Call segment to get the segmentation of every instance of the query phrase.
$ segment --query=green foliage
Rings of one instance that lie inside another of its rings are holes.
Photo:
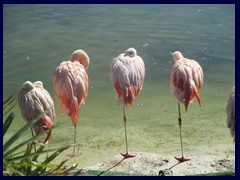
[[[47,144],[37,143],[36,144],[36,140],[42,135],[50,131],[49,130],[41,133],[33,137],[29,138],[23,142],[19,143],[17,141],[26,131],[30,131],[32,126],[44,113],[35,119],[29,122],[23,127],[13,134],[9,139],[4,142],[3,147],[3,175],[6,176],[62,176],[69,175],[74,176],[82,174],[82,170],[76,170],[77,165],[72,166],[67,168],[64,164],[69,160],[63,160],[60,164],[56,165],[51,163],[56,157],[65,150],[71,146],[60,147],[62,148],[50,149],[44,150]],[[13,95],[3,102],[3,116],[6,117],[3,126],[3,137],[7,133],[14,119],[14,113],[10,111],[15,107],[11,104],[14,100]],[[45,156],[45,159],[41,161],[38,159],[43,159],[42,156]],[[21,151],[25,147],[27,148]]]

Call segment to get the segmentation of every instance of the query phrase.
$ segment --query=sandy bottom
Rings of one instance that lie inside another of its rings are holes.
[[[199,174],[212,173],[227,171],[235,171],[235,155],[198,155],[191,156],[192,160],[179,163],[173,156],[167,155],[162,155],[158,154],[141,152],[137,152],[137,156],[133,158],[124,159],[120,154],[115,155],[92,166],[84,168],[85,170],[92,169],[90,170],[111,171],[122,172],[136,174],[149,175],[158,176],[156,175],[175,176],[179,176]],[[104,175],[104,173],[101,174]]]

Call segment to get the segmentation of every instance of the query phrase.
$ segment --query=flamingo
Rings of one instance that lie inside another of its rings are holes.
[[[133,104],[133,103],[138,94],[142,88],[144,82],[145,72],[145,66],[143,61],[141,57],[137,55],[137,51],[133,48],[129,48],[123,53],[113,59],[111,63],[110,76],[111,81],[114,87],[117,97],[118,101],[118,105],[123,107],[123,119],[124,121],[125,135],[126,153],[121,153],[121,155],[125,158],[135,157],[137,155],[134,153],[129,151],[128,148],[127,135],[127,131],[126,126],[127,120],[125,112],[125,107],[129,105],[131,109]]]
[[[227,126],[230,130],[230,133],[233,138],[233,143],[235,143],[235,84],[231,91],[228,98],[227,104],[225,110],[226,110],[227,118]]]
[[[180,133],[180,137],[181,151],[182,155],[175,158],[181,162],[187,161],[191,159],[190,157],[185,157],[183,154],[182,136],[181,133],[182,120],[181,115],[180,102],[184,104],[185,108],[185,111],[187,111],[189,103],[192,102],[195,96],[197,100],[200,107],[201,105],[201,100],[199,95],[201,87],[202,87],[203,83],[203,71],[201,67],[197,61],[188,59],[183,57],[182,53],[178,51],[174,51],[176,52],[172,53],[174,62],[172,69],[170,81],[170,88],[173,95],[176,99],[178,102],[178,112],[179,116],[178,118],[178,122]]]
[[[18,96],[18,104],[20,108],[21,114],[24,120],[28,122],[35,119],[42,114],[45,113],[33,126],[31,130],[33,129],[36,135],[42,132],[52,128],[54,123],[55,117],[55,112],[54,103],[50,95],[46,89],[44,89],[43,84],[41,81],[37,81],[33,83],[29,81],[27,81],[22,84],[21,89]],[[46,145],[51,138],[51,131],[49,131],[45,140],[43,141]],[[32,130],[32,134],[33,136],[33,132]]]
[[[76,129],[78,122],[79,109],[81,104],[85,104],[87,93],[88,95],[88,76],[86,70],[88,68],[90,61],[89,56],[83,50],[79,49],[74,51],[70,56],[70,60],[62,62],[56,69],[54,73],[53,85],[54,87],[54,92],[58,101],[60,105],[60,111],[62,114],[66,114],[70,116],[72,123],[74,127],[74,139],[73,154],[66,154],[69,156],[77,156],[80,154],[75,152],[76,138]]]

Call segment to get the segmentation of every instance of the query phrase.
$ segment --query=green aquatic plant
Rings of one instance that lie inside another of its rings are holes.
[[[60,148],[50,149],[45,150],[46,144],[41,143],[37,143],[36,140],[42,135],[48,132],[53,129],[50,129],[19,143],[18,141],[22,134],[29,130],[32,126],[40,117],[44,115],[44,113],[35,119],[29,122],[12,135],[10,138],[3,143],[3,175],[6,176],[62,176],[69,175],[73,176],[77,175],[82,174],[82,169],[78,170],[76,169],[77,165],[74,165],[70,167],[65,166],[67,159],[56,165],[51,163],[56,157],[65,150],[71,146],[65,146]],[[10,97],[3,102],[3,117],[6,117],[3,126],[3,137],[5,136],[9,129],[15,117],[13,112],[10,111],[14,108],[13,103],[14,99],[12,94]],[[42,157],[45,156],[45,160],[38,160],[44,158]]]

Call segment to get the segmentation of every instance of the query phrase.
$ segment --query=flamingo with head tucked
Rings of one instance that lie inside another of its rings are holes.
[[[54,81],[53,79],[54,92],[60,104],[60,109],[61,113],[69,115],[71,119],[72,123],[74,127],[74,142],[73,153],[69,154],[69,156],[77,156],[80,154],[75,152],[76,138],[76,129],[78,122],[79,110],[80,104],[85,104],[86,98],[88,94],[88,76],[86,70],[88,68],[90,61],[89,56],[82,50],[80,49],[73,52],[70,57],[70,60],[62,62],[56,69],[54,73]]]
[[[32,127],[36,135],[42,132],[52,128],[54,123],[55,117],[55,112],[54,103],[50,95],[46,89],[44,89],[43,84],[41,81],[37,81],[33,83],[29,81],[27,81],[22,84],[21,89],[18,96],[18,104],[20,108],[23,119],[28,122],[35,119],[42,114],[44,114],[43,115]],[[49,131],[45,140],[43,141],[46,145],[51,137],[51,131]],[[33,131],[32,134],[33,136]]]
[[[184,58],[181,52],[177,51],[172,54],[173,56],[174,64],[172,68],[171,76],[170,81],[170,88],[173,95],[177,100],[178,102],[178,112],[179,116],[178,119],[178,123],[180,131],[180,139],[181,149],[182,155],[178,157],[174,157],[181,162],[182,162],[186,161],[191,159],[190,158],[183,155],[183,150],[182,139],[181,130],[182,122],[180,106],[180,102],[184,104],[185,108],[185,111],[187,111],[189,103],[193,101],[194,97],[197,99],[199,106],[201,106],[201,100],[199,94],[203,84],[203,71],[201,67],[197,61],[190,59]]]
[[[121,155],[125,158],[127,158],[134,157],[136,154],[128,150],[127,134],[126,125],[127,119],[125,113],[125,107],[129,105],[130,107],[131,108],[135,99],[142,88],[144,82],[145,72],[145,66],[143,61],[141,57],[137,55],[137,51],[133,48],[129,48],[123,53],[113,59],[111,63],[110,76],[110,78],[114,87],[115,91],[117,95],[118,103],[118,105],[123,107],[123,116],[125,131],[125,133],[126,153],[121,153]]]

